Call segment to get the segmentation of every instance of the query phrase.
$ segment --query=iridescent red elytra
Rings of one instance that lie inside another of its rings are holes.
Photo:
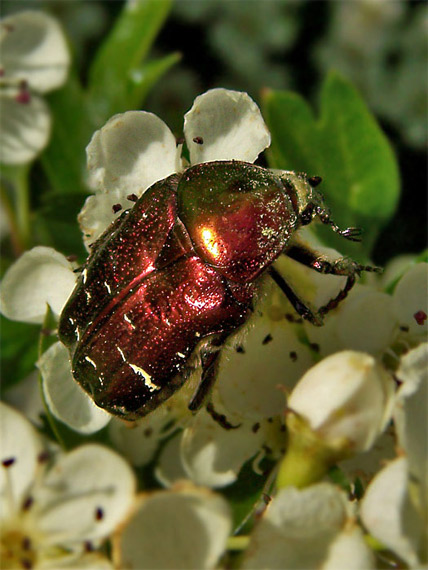
[[[246,321],[253,310],[253,302],[263,274],[269,274],[289,298],[298,313],[316,325],[322,324],[322,316],[345,297],[360,270],[374,270],[344,258],[331,262],[300,243],[296,231],[316,216],[338,233],[354,241],[359,240],[359,230],[351,228],[341,231],[332,221],[320,194],[315,188],[322,180],[291,172],[275,172],[241,161],[218,161],[196,165],[156,183],[135,203],[134,207],[117,218],[94,245],[73,292],[62,313],[59,325],[59,338],[70,349],[73,376],[99,406],[127,420],[134,420],[149,413],[173,394],[184,382],[189,371],[189,358],[197,352],[202,370],[200,383],[188,407],[194,411],[202,405],[215,379],[220,348],[228,336]],[[316,312],[312,312],[271,265],[280,254],[285,254],[321,272],[347,276],[346,285],[337,297]]]

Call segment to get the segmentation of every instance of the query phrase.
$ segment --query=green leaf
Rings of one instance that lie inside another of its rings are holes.
[[[128,91],[126,96],[128,107],[131,109],[139,107],[155,83],[174,65],[180,60],[181,56],[179,53],[173,53],[163,58],[148,62],[140,66],[130,70],[130,75],[128,83]]]
[[[23,379],[35,370],[35,363],[38,357],[37,350],[37,343],[40,329],[40,325],[33,325],[11,321],[0,315],[1,345],[1,369],[2,391]]]
[[[62,194],[56,193],[51,193],[42,197],[42,205],[35,213],[33,224],[33,229],[38,241],[55,249],[62,252],[66,255],[77,255],[82,262],[86,257],[87,253],[84,247],[82,238],[82,234],[77,221],[77,218],[87,196],[85,193]]]
[[[362,227],[364,231],[363,244],[356,246],[334,235],[326,228],[322,228],[322,236],[329,244],[346,253],[362,252],[367,259],[381,228],[392,218],[398,202],[400,182],[397,163],[390,144],[357,92],[349,82],[334,72],[326,78],[321,90],[319,119],[315,116],[308,104],[297,94],[285,91],[281,92],[269,91],[264,94],[264,115],[272,135],[272,144],[269,154],[270,165],[275,168],[299,171],[323,177],[321,189],[337,223],[343,227],[352,226]]]
[[[252,517],[257,509],[266,504],[264,498],[264,494],[266,494],[266,500],[271,491],[271,486],[272,482],[269,476],[275,464],[269,459],[265,458],[262,463],[263,471],[263,475],[255,474],[251,460],[245,463],[240,472],[237,481],[229,486],[219,490],[228,502],[232,512],[234,532],[240,531],[248,523],[251,527],[252,521]]]
[[[112,31],[98,52],[89,72],[89,92],[91,100],[92,109],[96,114],[96,121],[100,125],[115,113],[122,112],[132,107],[128,98],[134,99],[136,91],[131,88],[133,79],[140,69],[142,62],[149,50],[171,7],[171,0],[140,0],[136,2],[127,2],[124,7]],[[153,79],[148,78],[147,89],[152,85]],[[142,89],[140,80],[139,89],[144,95],[145,89]],[[168,65],[161,71],[166,71]]]
[[[72,74],[63,88],[49,95],[49,103],[53,118],[53,127],[50,144],[41,157],[43,167],[54,192],[71,194],[85,192],[86,162],[85,149],[91,138],[96,126],[88,110],[87,99],[77,78]]]

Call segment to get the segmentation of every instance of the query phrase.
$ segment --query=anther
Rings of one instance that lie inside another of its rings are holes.
[[[418,310],[413,316],[418,325],[423,326],[427,318],[427,314],[422,310]]]
[[[101,521],[104,517],[104,513],[102,508],[101,507],[97,507],[95,511],[95,520],[97,521]]]
[[[16,460],[16,458],[12,457],[7,459],[6,459],[2,461],[2,465],[6,468],[8,468],[14,464]]]

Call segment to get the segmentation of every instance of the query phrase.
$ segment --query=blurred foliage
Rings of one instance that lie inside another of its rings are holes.
[[[399,130],[406,142],[417,147],[425,147],[427,140],[426,123],[428,102],[427,97],[427,89],[428,5],[412,3],[384,1],[362,0],[358,2],[335,2],[331,4],[331,21],[327,35],[321,39],[313,55],[314,59],[324,72],[334,67],[339,70],[356,84],[373,110]]]

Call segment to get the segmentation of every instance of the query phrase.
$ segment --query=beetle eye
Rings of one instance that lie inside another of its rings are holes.
[[[312,206],[308,206],[302,213],[300,217],[301,222],[302,226],[304,226],[310,224],[313,218],[313,208]]]
[[[314,188],[318,186],[322,181],[322,178],[319,176],[315,176],[308,178],[308,180],[307,180],[311,187]]]

